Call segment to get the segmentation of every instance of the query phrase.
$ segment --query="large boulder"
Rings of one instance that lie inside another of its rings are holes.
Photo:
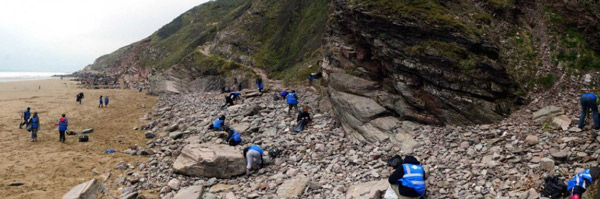
[[[235,176],[240,175],[245,173],[245,166],[246,162],[241,151],[233,147],[227,145],[211,144],[188,144],[183,149],[173,164],[173,169],[178,173],[191,176],[205,177],[228,178]]]
[[[279,186],[279,187],[276,192],[278,197],[279,198],[284,199],[288,199],[299,198],[304,191],[310,181],[310,177],[300,176],[296,176],[296,177],[289,179]]]
[[[95,179],[79,184],[74,187],[61,198],[66,199],[92,199],[99,198],[100,195],[103,194],[104,190],[102,183],[101,183]]]
[[[346,194],[346,199],[378,199],[382,198],[383,195],[389,186],[389,183],[385,180],[381,180],[377,181],[373,181],[354,185],[349,188]]]

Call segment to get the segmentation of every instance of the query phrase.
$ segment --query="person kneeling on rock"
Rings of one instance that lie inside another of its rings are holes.
[[[225,123],[224,123],[226,118],[225,115],[221,115],[220,117],[216,119],[212,126],[212,129],[219,130],[219,131],[223,131],[225,127]]]
[[[225,102],[226,102],[224,106],[233,106],[234,104],[234,102],[231,96],[232,95],[225,95]]]
[[[572,179],[568,181],[567,185],[568,185],[567,189],[570,193],[572,199],[580,199],[587,188],[593,185],[600,177],[600,167],[592,167],[576,174]],[[600,195],[597,197],[600,198]],[[600,191],[600,187],[599,190],[597,191]]]
[[[244,151],[244,157],[246,157],[247,164],[246,171],[246,175],[249,175],[252,168],[254,164],[259,164],[261,169],[264,166],[263,161],[263,150],[257,145],[252,145],[250,146],[245,148]]]
[[[426,176],[423,168],[420,163],[415,157],[411,156],[406,156],[403,161],[399,156],[399,162],[391,165],[396,169],[388,179],[388,181],[399,199],[418,198],[424,197],[426,193],[426,187],[425,182]]]
[[[242,139],[239,133],[234,129],[226,128],[226,130],[228,134],[227,140],[229,145],[231,146],[235,146],[242,142]]]
[[[298,126],[293,130],[297,132],[298,132],[303,130],[307,128],[308,124],[311,122],[311,118],[309,113],[308,110],[309,109],[308,106],[304,105],[301,110],[298,114],[297,119]]]

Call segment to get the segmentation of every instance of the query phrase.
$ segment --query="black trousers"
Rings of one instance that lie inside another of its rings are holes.
[[[60,131],[59,129],[59,140],[62,142],[66,141],[65,140],[65,131]]]

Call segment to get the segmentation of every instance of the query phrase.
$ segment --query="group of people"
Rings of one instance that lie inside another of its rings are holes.
[[[99,106],[97,107],[101,108],[104,107],[108,107],[109,102],[109,98],[108,96],[104,96],[104,100],[102,94],[99,98]]]
[[[33,112],[33,116],[31,113],[31,108],[29,107],[28,106],[22,114],[23,122],[20,123],[19,128],[26,126],[26,130],[30,132],[31,132],[31,140],[32,142],[36,142],[38,137],[37,134],[39,130],[40,126],[40,119],[37,112]],[[68,119],[66,118],[66,114],[62,114],[62,115],[59,119],[59,120],[54,124],[60,128],[58,128],[59,132],[59,141],[63,143],[66,141],[65,134],[68,126]]]

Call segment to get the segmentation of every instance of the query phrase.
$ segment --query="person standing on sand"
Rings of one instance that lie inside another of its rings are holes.
[[[102,108],[103,106],[103,97],[102,94],[99,98],[99,106],[97,107]]]
[[[81,104],[84,97],[84,94],[83,93],[79,93],[77,96],[77,103],[78,101],[80,105]]]
[[[105,96],[104,103],[105,107],[108,107],[109,101],[109,100],[108,96]]]
[[[67,129],[68,123],[68,119],[67,119],[65,114],[62,114],[62,116],[59,120],[55,125],[58,125],[59,127],[59,141],[63,143],[65,142],[65,133]]]
[[[24,121],[20,124],[19,128],[22,129],[23,126],[28,124],[28,120],[30,119],[31,115],[30,111],[30,107],[26,107],[28,108],[23,112],[23,117]]]
[[[39,125],[40,123],[39,119],[38,114],[39,113],[35,112],[34,111],[33,116],[29,121],[30,122],[27,122],[32,124],[31,137],[31,141],[33,142],[37,141],[37,133],[39,129]]]

